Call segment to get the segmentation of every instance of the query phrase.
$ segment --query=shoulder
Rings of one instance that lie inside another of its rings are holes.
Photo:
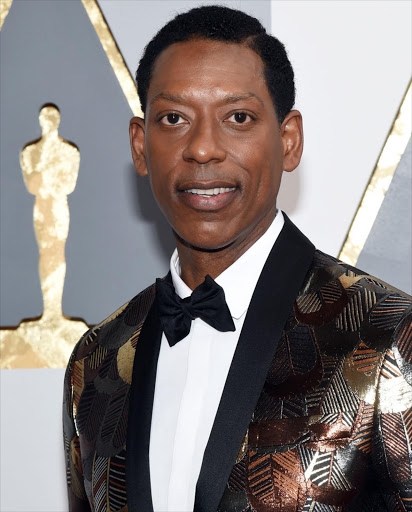
[[[381,297],[388,295],[396,295],[404,298],[405,304],[412,305],[412,297],[406,293],[394,287],[377,277],[373,276],[366,272],[318,250],[316,250],[312,264],[300,294],[302,294],[318,291],[323,295],[325,291],[324,287],[328,285],[345,289],[348,296],[360,290],[367,290]]]
[[[325,349],[339,340],[348,349],[361,341],[372,348],[384,350],[397,343],[398,336],[408,337],[408,343],[411,344],[411,332],[409,332],[411,323],[412,297],[364,271],[317,250],[312,264],[295,304],[295,313],[297,321],[312,326]]]
[[[92,366],[98,367],[106,358],[109,353],[113,354],[124,348],[124,351],[130,344],[134,348],[143,323],[154,300],[155,292],[155,285],[153,284],[134,297],[97,325],[92,327],[85,333],[74,347],[67,369],[67,374],[72,374],[73,368],[77,362],[87,359]]]
[[[107,399],[110,395],[118,393],[122,398],[126,397],[131,381],[136,346],[142,326],[154,299],[156,286],[152,285],[144,290],[97,325],[88,330],[77,343],[73,350],[67,366],[64,383],[64,429],[66,433],[67,439],[72,439],[75,434],[73,420],[77,424],[80,434],[83,428],[81,411],[85,411],[86,419],[90,406],[103,396]]]

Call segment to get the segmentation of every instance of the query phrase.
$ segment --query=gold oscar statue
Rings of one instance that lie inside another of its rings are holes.
[[[69,229],[69,211],[67,197],[75,189],[80,163],[80,153],[76,146],[60,137],[58,133],[60,114],[56,106],[49,104],[40,109],[39,120],[42,131],[41,138],[25,146],[20,155],[20,162],[26,186],[29,192],[36,196],[33,215],[35,232],[39,248],[39,270],[41,287],[43,298],[43,315],[38,319],[23,320],[16,329],[1,329],[1,368],[9,368],[48,367],[53,368],[64,367],[75,342],[88,327],[83,321],[67,319],[62,313],[62,300],[66,269],[65,254],[65,246]]]

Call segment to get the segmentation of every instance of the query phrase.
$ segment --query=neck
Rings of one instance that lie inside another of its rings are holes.
[[[212,250],[206,250],[193,247],[182,240],[175,234],[176,243],[181,269],[181,278],[192,291],[205,280],[207,273],[214,279],[217,277],[242,256],[266,231],[272,222],[273,218],[268,223],[262,226],[257,227],[245,236],[239,238],[230,244],[220,249]]]
[[[188,246],[177,240],[177,248],[181,269],[181,279],[193,290],[204,281],[206,275],[208,274],[214,279],[217,277],[238,258],[228,260],[225,249],[214,251],[205,251]]]

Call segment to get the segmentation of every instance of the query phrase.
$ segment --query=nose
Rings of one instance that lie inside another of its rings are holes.
[[[204,164],[214,160],[217,161],[221,161],[225,159],[226,153],[223,147],[222,142],[217,124],[210,120],[204,119],[193,125],[188,135],[187,143],[182,155],[184,160],[189,161],[194,161],[200,164]]]

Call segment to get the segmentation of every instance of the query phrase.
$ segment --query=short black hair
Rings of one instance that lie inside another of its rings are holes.
[[[136,79],[142,110],[146,111],[147,95],[155,61],[162,51],[174,43],[195,40],[208,39],[231,43],[243,44],[257,53],[263,61],[264,67],[264,76],[270,94],[272,98],[279,123],[282,123],[286,115],[293,107],[295,100],[295,94],[294,73],[283,44],[275,37],[268,34],[260,22],[255,18],[241,11],[222,6],[213,5],[194,8],[177,16],[166,24],[154,37],[145,48],[136,73]]]

